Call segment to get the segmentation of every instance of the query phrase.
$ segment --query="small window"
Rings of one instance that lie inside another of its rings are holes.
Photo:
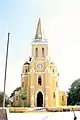
[[[62,100],[64,100],[64,96],[62,94]]]
[[[53,92],[53,98],[55,98],[55,92]]]
[[[16,101],[18,101],[18,96],[16,96]]]
[[[38,81],[38,85],[42,85],[42,79],[40,75],[39,74]]]
[[[59,72],[57,75],[59,76]]]
[[[26,68],[26,72],[27,74],[27,70]]]
[[[58,84],[56,80],[56,87],[58,87]]]
[[[24,82],[22,82],[22,87],[24,87]]]

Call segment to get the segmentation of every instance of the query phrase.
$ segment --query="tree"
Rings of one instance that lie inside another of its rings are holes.
[[[14,96],[16,90],[17,91],[21,90],[21,87],[18,87],[11,93],[10,98]]]
[[[3,92],[0,92],[0,107],[4,106],[3,105],[3,94],[4,96]],[[8,98],[7,94],[5,94],[5,106],[9,105],[10,103],[9,96]]]
[[[27,96],[26,92],[21,92],[20,97],[22,99],[23,103],[23,107],[26,106],[25,103],[26,98],[27,100]]]
[[[21,87],[17,87],[11,94],[10,96],[11,102],[11,106],[15,106],[13,104],[13,98],[15,94],[15,91],[20,91],[21,89]]]
[[[76,80],[72,83],[72,84],[70,88],[68,93],[68,97],[67,101],[68,105],[80,105],[80,78]]]

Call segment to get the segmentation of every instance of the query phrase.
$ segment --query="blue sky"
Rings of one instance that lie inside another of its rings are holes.
[[[5,59],[6,48],[7,38],[7,33],[10,32],[10,43],[9,50],[8,65],[7,78],[6,93],[9,94],[17,87],[20,86],[21,76],[22,64],[28,59],[31,54],[31,42],[34,38],[38,19],[40,17],[42,21],[42,26],[44,30],[45,36],[48,39],[49,43],[49,55],[52,61],[56,64],[58,71],[60,74],[60,80],[59,78],[60,85],[60,89],[64,90],[68,89],[70,85],[75,79],[80,77],[80,57],[79,53],[80,49],[80,1],[78,0],[50,0],[4,0],[0,1],[0,90],[3,90],[4,71]]]

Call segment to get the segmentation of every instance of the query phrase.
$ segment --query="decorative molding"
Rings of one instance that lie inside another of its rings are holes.
[[[31,106],[32,107],[34,107],[33,103]]]
[[[48,96],[46,94],[45,100],[48,100]]]
[[[45,88],[50,88],[50,86],[45,86]]]
[[[30,88],[34,88],[34,86],[30,86]]]
[[[47,59],[46,56],[44,60],[36,60],[34,59],[35,62],[41,62],[42,63],[43,62],[44,64]]]
[[[21,73],[21,77],[23,75],[28,75],[25,73]]]
[[[48,68],[47,69],[46,67],[45,72],[48,72]]]
[[[31,68],[30,73],[33,72],[35,72],[34,68]]]
[[[24,72],[21,77],[21,78],[29,76],[27,75],[29,74],[24,74]]]
[[[42,72],[38,71],[40,72],[36,72],[34,71],[36,70],[32,69],[33,70],[29,72],[26,74],[23,73],[21,77],[24,78],[22,77],[26,77],[30,74],[31,74],[32,71],[36,74],[38,75],[39,74],[45,74],[46,73],[46,69],[45,72]],[[56,72],[55,74],[51,73],[53,72],[47,71],[47,73],[53,74],[51,75],[57,77],[57,76]]]
[[[44,105],[47,107],[48,107],[48,105]]]
[[[33,97],[32,95],[31,100],[34,100],[34,96]]]
[[[32,43],[33,44],[48,44],[48,41],[43,39],[35,39],[37,40],[33,40]]]

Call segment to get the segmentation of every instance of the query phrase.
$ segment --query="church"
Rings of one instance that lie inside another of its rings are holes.
[[[48,40],[46,40],[43,36],[43,34],[41,24],[41,20],[40,17],[37,26],[36,33],[34,39],[31,44],[32,48],[32,54],[28,61],[27,61],[23,64],[21,76],[21,89],[19,91],[15,91],[15,94],[13,98],[13,105],[16,106],[22,106],[22,101],[20,95],[23,91],[24,92],[26,93],[25,106],[32,107],[51,107],[66,106],[67,104],[67,97],[66,92],[62,91],[59,90],[59,74],[55,65],[50,59],[48,53]]]

